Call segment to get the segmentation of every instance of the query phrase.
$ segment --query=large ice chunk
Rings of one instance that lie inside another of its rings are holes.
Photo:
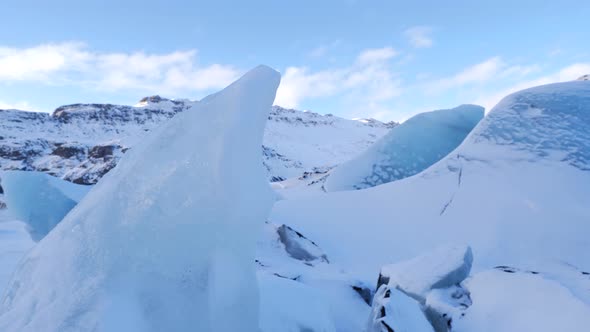
[[[365,332],[435,332],[424,315],[418,302],[408,296],[397,289],[388,287],[388,285],[384,284],[378,288],[374,297],[371,312]]]
[[[460,283],[469,275],[472,266],[473,258],[472,249],[468,246],[442,246],[430,252],[406,261],[388,265],[382,267],[379,278],[378,287],[382,284],[388,284],[393,288],[398,288],[424,305],[428,291],[437,288],[447,288]]]
[[[26,222],[29,233],[34,241],[39,241],[61,221],[65,216],[87,193],[92,186],[78,185],[40,172],[6,171],[0,174],[5,191],[5,199],[10,215],[19,220]]]
[[[154,132],[125,156],[117,167],[106,175],[84,199],[28,255],[16,272],[0,307],[0,330],[8,332],[44,331],[48,332],[93,331],[258,331],[258,294],[254,264],[256,236],[274,200],[266,179],[260,155],[264,126],[281,77],[277,72],[261,65],[225,89],[204,99],[192,109],[182,113]]]
[[[327,191],[362,189],[405,178],[419,173],[444,157],[459,145],[483,117],[485,108],[474,105],[462,105],[453,109],[441,110],[418,114],[395,128],[359,156],[339,166],[332,171],[326,181],[325,186]]]

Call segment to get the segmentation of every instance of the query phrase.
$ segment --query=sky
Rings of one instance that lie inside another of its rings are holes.
[[[359,0],[325,1],[179,1],[119,0],[55,1],[0,0],[0,107],[49,112],[62,105],[76,103],[99,103],[134,104],[144,96],[158,94],[164,97],[199,99],[224,87],[249,69],[263,63],[281,72],[282,78],[275,103],[284,107],[332,114],[347,118],[370,117],[385,121],[402,121],[417,113],[471,103],[490,108],[507,94],[531,86],[575,79],[590,72],[590,0],[534,1],[523,0],[469,1],[363,1]]]

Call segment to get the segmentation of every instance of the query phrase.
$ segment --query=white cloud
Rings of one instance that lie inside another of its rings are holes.
[[[40,112],[40,110],[33,106],[29,103],[25,101],[18,102],[14,103],[11,103],[0,100],[0,109],[4,110],[8,110],[12,109],[21,110],[31,111]]]
[[[316,58],[320,58],[326,56],[331,50],[335,48],[340,44],[340,40],[336,40],[328,44],[322,45],[321,45],[313,49],[307,54],[309,57]]]
[[[357,58],[357,62],[362,65],[371,64],[378,63],[376,62],[386,61],[397,55],[399,53],[390,47],[383,47],[385,48],[368,49],[360,53],[360,54]]]
[[[432,32],[433,28],[426,26],[414,26],[404,31],[404,35],[409,41],[411,45],[417,48],[427,48],[433,46],[433,41],[431,37]]]
[[[481,93],[480,96],[475,98],[474,103],[484,106],[487,112],[498,103],[501,99],[510,94],[521,90],[541,85],[574,80],[586,73],[590,73],[590,63],[577,63],[566,66],[555,72],[547,75],[543,75],[535,78],[521,81],[499,91],[487,93]]]
[[[202,67],[197,63],[197,50],[179,51],[163,54],[151,54],[143,52],[125,53],[102,53],[89,50],[83,43],[66,42],[57,44],[48,44],[27,48],[14,48],[0,47],[0,81],[34,81],[50,84],[79,84],[102,90],[113,90],[127,89],[158,93],[183,93],[224,87],[238,77],[239,73],[234,67],[217,64]]]
[[[482,82],[486,81],[496,76],[505,65],[500,57],[492,57],[482,62],[466,68],[451,76],[435,80],[429,84],[431,92],[438,92],[464,85],[469,83]]]
[[[390,47],[376,49],[369,49],[361,52],[350,66],[312,72],[308,67],[288,67],[283,74],[282,81],[277,93],[276,104],[287,107],[299,107],[301,102],[308,99],[323,97],[330,97],[338,95],[343,98],[354,99],[358,104],[368,105],[372,104],[379,108],[379,102],[385,101],[400,94],[400,82],[389,66],[389,60],[398,53]]]
[[[487,59],[484,61],[465,68],[457,73],[450,76],[437,79],[431,81],[426,84],[426,91],[430,93],[440,93],[455,88],[461,87],[472,84],[478,84],[492,81],[500,79],[513,79],[526,76],[539,70],[539,66],[534,64],[525,66],[521,65],[517,65],[509,66],[500,56],[496,56]]]
[[[83,50],[83,45],[79,43],[63,43],[61,44],[46,44],[24,49],[0,47],[0,81],[45,80],[52,74],[67,69],[79,69],[84,62],[87,61],[90,55]]]

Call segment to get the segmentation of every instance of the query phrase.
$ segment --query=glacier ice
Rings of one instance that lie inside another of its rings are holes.
[[[11,171],[5,171],[0,174],[5,191],[5,200],[10,214],[15,218],[27,223],[29,233],[34,241],[39,241],[61,221],[65,216],[87,193],[92,186],[79,185],[39,172]]]
[[[456,287],[438,288],[426,293],[425,312],[432,308],[433,314],[451,314],[452,331],[587,331],[590,303],[590,260],[589,252],[590,180],[590,82],[576,81],[542,86],[521,91],[506,97],[479,123],[458,148],[440,161],[417,175],[366,190],[345,191],[279,201],[274,207],[270,220],[287,224],[318,242],[329,256],[332,264],[338,265],[363,281],[372,282],[384,263],[396,263],[447,243],[469,243],[477,259],[473,263],[473,274]],[[531,273],[520,273],[515,269],[487,272],[492,266],[519,266]],[[422,276],[427,277],[438,267],[425,268]],[[566,274],[557,264],[570,267]],[[429,288],[418,285],[417,290]]]
[[[347,191],[291,199],[277,202],[270,217],[272,222],[287,224],[320,243],[332,262],[357,273],[361,279],[371,281],[384,263],[400,261],[448,243],[469,243],[482,266],[516,265],[533,260],[564,260],[581,269],[590,270],[590,257],[581,253],[590,249],[586,234],[590,231],[589,217],[590,177],[587,160],[590,155],[590,85],[586,80],[542,86],[518,92],[507,97],[491,110],[457,149],[439,162],[417,175],[366,190]],[[342,243],[358,243],[362,245],[346,246]]]
[[[459,145],[483,117],[485,108],[474,105],[462,105],[452,109],[432,111],[416,115],[392,130],[364,152],[355,158],[336,167],[330,174],[324,186],[327,191],[362,189],[405,178],[418,173],[427,168],[444,157]]]
[[[125,155],[119,165],[105,176],[91,191],[26,257],[17,270],[0,305],[0,331],[45,331],[50,332],[89,331],[258,331],[258,294],[254,264],[256,237],[275,198],[267,183],[260,155],[264,127],[281,76],[269,67],[259,66],[220,92],[207,97],[190,110],[180,114],[155,131]]]

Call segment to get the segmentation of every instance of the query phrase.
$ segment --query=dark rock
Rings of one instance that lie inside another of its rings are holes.
[[[276,230],[279,236],[279,240],[283,243],[288,254],[295,259],[309,262],[318,260],[326,262],[329,262],[325,254],[322,253],[320,248],[312,241],[308,239],[300,233],[294,230],[290,227],[286,225],[282,225]]]
[[[351,286],[354,291],[360,295],[360,296],[364,301],[367,305],[371,306],[373,295],[373,294],[370,288],[360,285],[355,285]]]
[[[77,146],[66,146],[62,145],[57,147],[51,152],[52,155],[56,155],[61,157],[67,159],[77,156],[85,155],[85,149],[81,147]]]
[[[96,146],[92,147],[89,151],[89,157],[98,159],[100,158],[104,159],[110,157],[112,157],[115,149],[120,147],[119,146],[111,145],[104,145],[100,146]]]

